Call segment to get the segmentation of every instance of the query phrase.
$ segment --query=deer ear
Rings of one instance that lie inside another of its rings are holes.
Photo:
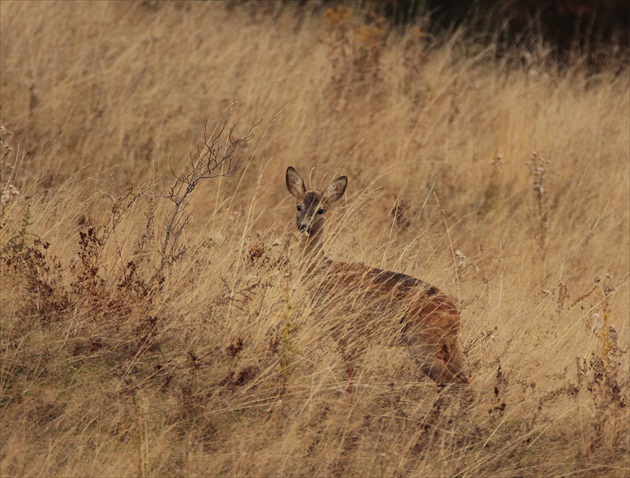
[[[291,194],[299,200],[305,194],[307,190],[302,176],[291,166],[287,168],[286,175],[286,182],[287,188]]]
[[[345,192],[348,182],[347,176],[341,176],[331,183],[328,187],[324,196],[324,200],[329,203],[335,202],[343,196]]]

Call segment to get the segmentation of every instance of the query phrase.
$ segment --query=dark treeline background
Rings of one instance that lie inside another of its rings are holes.
[[[356,7],[382,16],[392,24],[402,27],[417,23],[421,19],[428,19],[422,26],[429,33],[438,34],[464,26],[466,31],[480,40],[493,40],[507,48],[529,47],[534,42],[543,41],[559,59],[575,54],[591,55],[611,46],[620,47],[626,61],[629,44],[630,0],[370,0],[354,1],[332,0],[301,0],[301,4],[323,8],[343,4]]]
[[[406,23],[420,15],[430,14],[433,25],[443,28],[464,24],[498,33],[504,36],[507,41],[517,41],[532,32],[540,35],[561,50],[568,50],[572,48],[582,48],[601,43],[614,43],[627,46],[630,15],[630,1],[625,0],[424,0],[392,0],[383,2],[386,14],[398,23]]]

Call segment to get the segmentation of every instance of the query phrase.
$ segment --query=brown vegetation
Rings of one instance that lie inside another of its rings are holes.
[[[627,67],[612,63],[593,76],[579,58],[559,74],[542,51],[529,51],[527,66],[514,68],[457,35],[429,46],[420,28],[400,33],[343,8],[309,16],[272,6],[232,9],[216,2],[4,2],[0,3],[1,152],[0,269],[0,475],[9,476],[626,476],[629,470],[628,340],[630,95]],[[330,331],[353,319],[345,304],[327,304],[326,314],[310,296],[297,260],[293,204],[283,184],[287,165],[312,170],[312,183],[321,184],[344,173],[353,179],[345,201],[330,219],[328,256],[423,278],[448,293],[462,311],[462,341],[475,398],[468,404],[446,400],[401,349],[379,336],[367,343],[349,392],[345,363]]]

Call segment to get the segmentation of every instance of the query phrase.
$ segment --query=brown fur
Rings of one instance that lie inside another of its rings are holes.
[[[346,334],[343,339],[344,348],[352,349],[351,341],[356,341],[358,334],[371,336],[388,327],[396,327],[397,339],[408,347],[409,352],[425,373],[439,385],[453,383],[468,384],[469,380],[464,370],[464,358],[459,340],[460,316],[458,309],[451,299],[437,288],[423,281],[401,273],[380,270],[357,263],[348,263],[321,259],[310,268],[309,275],[322,278],[319,294],[344,303],[349,312],[357,312],[355,302],[347,299],[349,290],[354,292],[361,297],[360,316],[378,317],[368,325],[351,323],[348,328],[355,329],[355,334]],[[347,185],[347,178],[343,176],[332,182],[325,192],[308,189],[302,178],[294,168],[288,167],[286,174],[287,189],[296,197],[296,221],[298,230],[304,234],[306,242],[305,252],[317,257],[321,251],[321,238],[327,210],[331,204],[343,196]]]

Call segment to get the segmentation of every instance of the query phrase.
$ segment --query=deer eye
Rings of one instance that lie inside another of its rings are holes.
[[[302,207],[299,203],[297,206],[297,210],[298,212],[302,210]]]
[[[324,214],[325,210],[321,208],[317,211],[317,214],[321,215]]]

